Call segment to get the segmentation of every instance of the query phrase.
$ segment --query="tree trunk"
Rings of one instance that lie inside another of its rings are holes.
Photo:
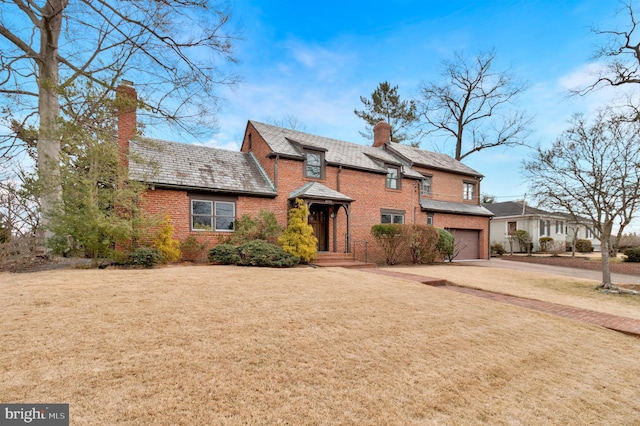
[[[46,237],[51,236],[51,232],[48,228],[49,217],[53,209],[62,199],[59,164],[59,156],[61,145],[59,127],[60,106],[58,96],[58,51],[62,20],[62,11],[68,5],[68,0],[50,0],[45,3],[40,24],[40,53],[38,59],[38,80],[39,96],[38,109],[40,126],[37,144],[37,159],[38,177],[42,193],[40,197],[42,222]]]
[[[602,282],[597,288],[609,290],[618,288],[612,283],[611,278],[609,256],[610,244],[609,237],[611,229],[611,226],[605,225],[603,228],[603,235],[601,239],[601,248],[602,270]]]

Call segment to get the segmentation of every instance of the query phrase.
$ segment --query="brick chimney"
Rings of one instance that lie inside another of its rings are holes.
[[[124,79],[121,84],[116,89],[116,96],[118,111],[118,150],[121,163],[128,168],[129,140],[135,136],[137,115],[136,113],[137,103],[137,92],[133,86],[133,82]]]
[[[383,121],[379,121],[374,127],[373,130],[374,134],[374,138],[373,147],[381,147],[385,144],[391,142],[391,126],[387,123]]]

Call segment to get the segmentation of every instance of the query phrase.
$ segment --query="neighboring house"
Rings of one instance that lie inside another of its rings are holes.
[[[491,243],[500,243],[509,252],[522,251],[518,243],[510,236],[517,230],[525,230],[529,235],[533,244],[533,251],[540,251],[540,237],[552,237],[555,243],[565,247],[572,247],[573,241],[579,239],[589,239],[597,251],[600,246],[599,241],[595,238],[591,230],[582,223],[578,223],[567,214],[561,213],[552,213],[529,206],[523,201],[510,201],[508,202],[481,204],[487,209],[491,211],[493,215],[490,227],[490,237]]]
[[[489,219],[493,214],[479,204],[481,174],[448,156],[390,142],[390,126],[382,121],[375,126],[373,147],[309,134],[252,121],[247,124],[240,152],[145,138],[135,136],[136,110],[126,110],[119,113],[118,140],[122,160],[128,162],[130,179],[145,182],[150,186],[145,198],[145,207],[149,212],[169,214],[173,221],[176,239],[183,240],[191,234],[212,246],[233,231],[235,219],[246,214],[254,217],[262,210],[273,212],[281,225],[286,226],[288,210],[297,198],[304,200],[310,208],[309,223],[313,227],[320,251],[355,254],[360,261],[367,255],[369,261],[383,262],[385,257],[370,233],[372,225],[383,223],[429,224],[450,230],[455,236],[460,259],[489,258]],[[134,97],[135,91],[130,84],[119,87],[119,94]]]

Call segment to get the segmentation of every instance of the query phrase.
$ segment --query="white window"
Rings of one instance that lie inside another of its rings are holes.
[[[562,221],[557,221],[555,222],[556,230],[556,234],[563,234],[564,232],[564,222]]]
[[[433,227],[434,221],[434,215],[432,214],[428,214],[427,217],[427,225],[432,225]]]
[[[551,227],[551,221],[549,220],[540,220],[540,236],[550,236],[551,230],[550,225]]]
[[[474,200],[475,196],[475,183],[464,182],[463,185],[463,199],[466,200]]]
[[[225,231],[229,232],[234,230],[235,212],[235,202],[204,200],[191,199],[191,229],[198,231]]]
[[[427,176],[422,179],[422,180],[420,184],[420,194],[423,195],[431,195],[432,191],[432,178],[431,176]]]
[[[386,184],[386,188],[395,189],[400,189],[399,171],[399,167],[389,166],[387,168]]]

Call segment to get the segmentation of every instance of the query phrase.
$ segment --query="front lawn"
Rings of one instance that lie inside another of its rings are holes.
[[[69,403],[72,425],[128,425],[365,424],[388,425],[435,424],[631,424],[640,422],[638,367],[640,340],[601,328],[416,283],[365,272],[332,268],[255,269],[230,266],[193,266],[138,270],[60,270],[27,274],[0,273],[1,333],[0,374],[0,402]]]

